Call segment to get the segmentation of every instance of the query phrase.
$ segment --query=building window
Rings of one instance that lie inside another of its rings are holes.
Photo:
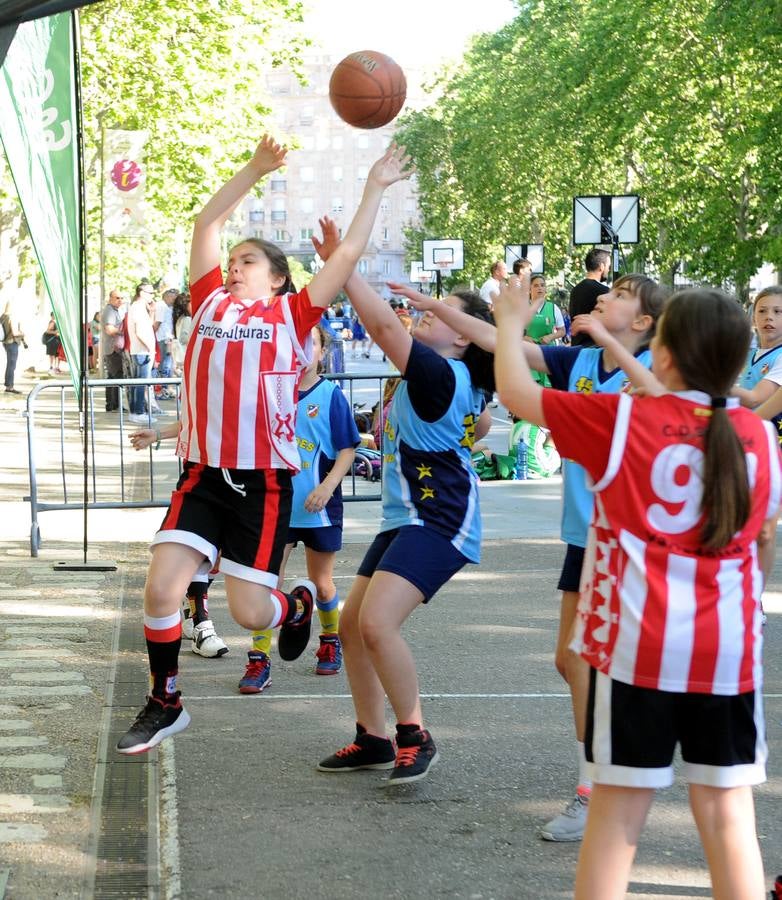
[[[285,223],[287,219],[287,215],[285,210],[273,210],[271,213],[271,221],[276,224],[281,223]]]
[[[344,140],[342,135],[336,135],[332,137],[331,147],[335,150],[342,150],[344,145]]]
[[[390,206],[389,200],[386,198],[382,198],[380,206],[380,213],[386,214],[389,212]]]
[[[341,182],[343,178],[343,166],[333,166],[332,171],[332,180],[337,182]]]
[[[300,110],[299,119],[299,123],[302,125],[311,125],[314,120],[314,107],[310,106],[305,106]]]
[[[310,166],[304,166],[300,168],[299,177],[301,182],[312,182],[314,179],[314,168]]]
[[[250,209],[249,216],[249,222],[253,225],[264,224],[265,220],[265,211],[261,208]]]
[[[286,242],[288,238],[286,230],[281,228],[277,228],[273,230],[273,240],[276,242]]]
[[[341,197],[336,197],[332,199],[331,205],[331,209],[332,213],[341,213],[343,210],[343,201]]]
[[[386,258],[383,262],[383,274],[387,276],[391,274],[391,261]]]
[[[405,199],[405,212],[412,213],[416,212],[417,206],[416,199],[411,197]]]
[[[303,242],[309,242],[313,236],[314,232],[313,228],[299,228],[299,240]]]
[[[299,204],[299,208],[302,213],[312,213],[314,209],[314,202],[313,198],[307,197],[300,199]]]
[[[271,187],[271,191],[277,193],[286,192],[287,188],[287,181],[284,179],[278,179],[272,179],[270,187]]]
[[[363,258],[359,260],[358,266],[358,270],[360,274],[364,275],[368,273],[368,260]]]
[[[290,78],[287,76],[281,76],[277,77],[271,77],[267,79],[267,85],[271,94],[275,94],[277,95],[290,93]]]
[[[263,230],[259,228],[257,228],[252,230],[251,235],[253,238],[258,239],[263,239]]]
[[[357,167],[357,178],[359,182],[365,182],[368,175],[369,167],[365,165]]]
[[[381,231],[381,237],[382,241],[387,242],[390,240],[390,229],[387,227],[383,227]]]

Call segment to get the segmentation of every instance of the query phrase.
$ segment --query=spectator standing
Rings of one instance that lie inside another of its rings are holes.
[[[172,317],[174,332],[173,352],[175,372],[176,376],[181,374],[185,353],[192,328],[192,313],[191,300],[189,292],[184,292],[177,295],[172,308]]]
[[[498,260],[493,262],[490,271],[490,276],[481,287],[479,291],[480,295],[486,304],[491,308],[493,304],[494,298],[499,292],[501,287],[505,282],[507,278],[507,268],[504,261]]]
[[[573,287],[570,294],[569,311],[570,321],[578,315],[591,313],[595,307],[599,296],[609,291],[609,287],[605,282],[611,270],[611,255],[608,251],[598,248],[594,248],[586,254],[585,261],[586,274],[585,278]],[[571,341],[572,346],[592,346],[592,339],[584,332],[572,336]]]
[[[0,319],[0,334],[6,355],[5,384],[5,392],[13,394],[21,393],[14,385],[15,369],[18,361],[19,345],[27,346],[22,328],[17,316],[13,312],[12,305],[10,301]]]
[[[173,304],[179,292],[174,288],[164,291],[161,298],[155,305],[153,326],[159,353],[158,376],[164,378],[172,377],[174,364],[173,355],[174,332],[173,313]],[[171,399],[174,395],[165,387],[161,395],[161,399]]]
[[[125,340],[123,332],[123,324],[126,313],[123,304],[124,298],[118,290],[112,290],[107,303],[100,316],[101,330],[101,346],[103,365],[105,377],[110,380],[122,379],[123,375],[123,352],[125,348]],[[117,411],[119,405],[119,389],[115,387],[106,387],[105,408],[107,412]]]
[[[130,342],[130,351],[134,369],[132,377],[140,379],[150,379],[155,355],[155,335],[152,316],[154,290],[151,284],[142,283],[137,286],[135,295],[128,311],[128,331]],[[140,424],[149,424],[150,419],[145,415],[145,400],[146,386],[131,387],[129,401],[131,421]]]
[[[50,313],[50,320],[44,333],[43,338],[49,363],[49,375],[55,375],[60,374],[61,370],[60,365],[60,359],[61,341],[57,324],[53,313]]]

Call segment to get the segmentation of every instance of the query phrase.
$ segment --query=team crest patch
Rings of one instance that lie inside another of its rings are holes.
[[[765,375],[769,371],[770,367],[771,366],[767,363],[761,367],[761,375]]]
[[[314,418],[318,416],[319,412],[319,404],[309,404],[306,409],[306,414],[308,418]]]

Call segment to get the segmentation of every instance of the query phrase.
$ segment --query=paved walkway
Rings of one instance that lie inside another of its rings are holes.
[[[81,559],[81,513],[53,512],[41,516],[43,542],[39,558],[30,558],[23,402],[0,397],[0,751],[0,898],[153,897],[222,897],[279,900],[427,896],[545,900],[570,897],[578,846],[546,844],[536,836],[539,825],[558,811],[572,791],[575,764],[568,698],[551,662],[558,610],[555,584],[562,553],[558,540],[559,488],[555,482],[486,484],[481,492],[487,534],[483,564],[461,572],[406,628],[419,665],[427,723],[437,740],[442,760],[425,782],[387,791],[381,772],[332,777],[315,772],[314,763],[352,736],[352,711],[344,675],[326,679],[313,675],[313,645],[300,660],[287,664],[274,657],[272,687],[258,698],[237,695],[248,640],[230,620],[219,583],[209,596],[212,615],[231,652],[219,661],[182,653],[181,682],[193,721],[188,730],[141,759],[120,758],[110,747],[141,705],[147,669],[140,633],[140,599],[148,553],[146,543],[160,521],[160,510],[90,512],[90,557],[118,562],[115,573],[53,571],[54,562]],[[709,897],[708,877],[681,783],[660,794],[639,850],[629,895],[635,900]],[[782,865],[782,826],[780,822],[782,714],[782,572],[776,569],[768,597],[766,702],[771,758],[769,782],[757,791],[758,824],[769,880]],[[348,505],[345,549],[338,559],[337,583],[343,596],[378,518],[376,503]],[[303,557],[294,554],[290,575],[302,573]]]

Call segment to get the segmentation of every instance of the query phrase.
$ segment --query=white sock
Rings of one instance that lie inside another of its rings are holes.
[[[587,768],[588,764],[585,755],[585,747],[584,742],[577,742],[578,766],[578,780],[577,791],[581,793],[588,793],[591,791],[592,781],[588,773]]]
[[[275,596],[275,591],[270,591],[270,599],[274,608],[274,614],[272,622],[266,627],[271,628],[275,628],[279,626],[283,619],[284,615],[281,603],[277,596]]]

